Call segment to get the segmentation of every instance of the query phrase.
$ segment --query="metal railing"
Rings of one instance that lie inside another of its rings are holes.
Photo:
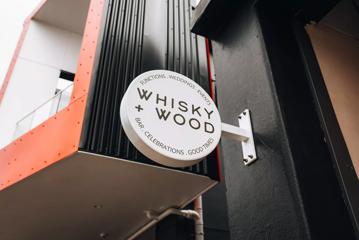
[[[13,139],[15,139],[26,133],[32,129],[36,127],[49,118],[64,108],[69,104],[73,86],[72,83],[52,97],[19,120],[16,124],[16,128],[15,130]]]

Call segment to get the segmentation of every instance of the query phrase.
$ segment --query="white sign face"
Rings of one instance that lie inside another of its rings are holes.
[[[219,142],[221,134],[221,121],[219,113],[214,103],[209,95],[196,83],[192,80],[182,75],[175,72],[164,70],[156,70],[146,72],[135,78],[128,88],[122,100],[120,113],[122,125],[129,139],[139,151],[152,160],[164,165],[172,167],[183,167],[190,166],[197,163],[213,151]]]

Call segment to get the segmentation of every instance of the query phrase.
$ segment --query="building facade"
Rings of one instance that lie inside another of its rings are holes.
[[[42,3],[26,21],[22,35],[0,92],[0,209],[0,239],[14,239],[195,239],[194,221],[180,216],[171,215],[160,221],[147,216],[149,212],[161,213],[170,208],[193,209],[193,200],[203,195],[204,239],[309,239],[359,239],[359,190],[358,177],[359,111],[357,105],[359,84],[357,63],[359,59],[359,3],[355,0],[309,2],[305,0],[289,2],[210,0],[195,1],[185,0],[90,0],[72,1],[47,0]],[[131,144],[121,126],[120,115],[120,102],[131,81],[141,73],[156,69],[170,70],[185,75],[199,84],[216,102],[223,122],[238,126],[238,115],[245,109],[250,109],[258,160],[247,166],[243,162],[241,143],[223,138],[217,148],[201,162],[191,167],[175,168],[166,167],[147,158]]]

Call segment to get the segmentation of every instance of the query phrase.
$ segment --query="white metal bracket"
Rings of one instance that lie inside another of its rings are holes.
[[[257,160],[255,145],[253,135],[250,112],[246,108],[238,117],[239,127],[230,124],[222,123],[222,136],[233,140],[240,141],[242,145],[243,160],[245,165],[248,165],[252,163]]]

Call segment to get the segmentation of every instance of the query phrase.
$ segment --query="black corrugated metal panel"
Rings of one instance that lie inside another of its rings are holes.
[[[103,37],[98,58],[98,64],[92,81],[81,144],[81,149],[86,151],[157,165],[137,151],[127,138],[121,126],[120,117],[120,102],[127,88],[132,80],[141,73],[154,69],[168,69],[186,75],[201,85],[205,90],[209,91],[209,82],[205,44],[205,39],[190,33],[189,25],[192,12],[189,0],[109,0],[106,18],[103,27]],[[197,165],[182,170],[209,176],[217,180],[217,165],[215,157],[212,153],[208,158]]]

